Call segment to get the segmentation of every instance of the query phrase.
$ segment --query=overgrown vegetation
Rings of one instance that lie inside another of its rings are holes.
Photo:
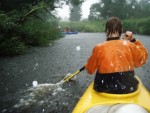
[[[78,21],[70,22],[60,22],[61,29],[62,31],[66,28],[64,27],[69,27],[70,29],[74,31],[85,32],[104,32],[104,26],[105,24],[103,20],[99,21],[80,21],[76,22]]]
[[[148,0],[102,0],[97,3],[93,4],[90,9],[89,21],[90,20],[95,20],[104,19],[108,19],[109,17],[116,16],[123,20],[124,19],[137,18],[141,18],[145,17],[143,18],[149,17],[150,11],[150,1]]]
[[[134,19],[128,19],[123,21],[123,23],[124,31],[129,30],[133,31],[135,33],[139,34],[150,35],[150,26],[149,28],[150,24],[150,17],[148,18]]]
[[[36,46],[45,46],[49,45],[50,42],[61,37],[62,37],[62,35],[58,27],[57,22],[56,20],[51,21],[53,20],[50,21],[52,22],[43,22],[39,20],[32,20],[34,19],[30,20],[25,23],[21,26],[21,31],[23,34],[24,40],[23,40],[27,45]]]
[[[24,54],[27,50],[29,46],[47,46],[53,40],[55,40],[62,37],[62,35],[59,28],[58,27],[58,19],[51,13],[55,8],[59,7],[63,4],[65,3],[69,4],[70,3],[76,5],[80,4],[82,0],[60,0],[62,1],[56,0],[19,0],[21,1],[15,0],[1,0],[0,3],[0,51],[0,55],[17,55]]]
[[[97,20],[93,21],[89,21],[73,22],[60,22],[61,29],[62,31],[66,28],[64,27],[69,27],[70,29],[74,31],[85,32],[104,32],[106,20]],[[124,32],[128,30],[132,31],[136,34],[150,35],[150,17],[148,18],[134,19],[130,19],[122,20],[123,28],[123,30]]]
[[[49,45],[50,42],[55,39],[63,37],[59,29],[58,28],[57,20],[53,17],[51,17],[49,21],[43,21],[40,19],[36,19],[36,18],[31,16],[27,17],[25,21],[23,22],[22,22],[19,20],[21,16],[17,13],[21,13],[20,12],[14,11],[10,13],[0,13],[0,32],[1,30],[0,39],[0,55],[15,55],[24,54],[29,46],[45,46]],[[22,23],[19,23],[20,22]]]
[[[133,31],[135,33],[147,35],[150,35],[150,14],[150,1],[148,0],[102,0],[97,3],[93,4],[90,9],[90,14],[88,18],[90,20],[94,21],[104,19],[106,20],[107,19],[110,17],[115,16],[119,17],[123,22],[124,31],[129,30]]]

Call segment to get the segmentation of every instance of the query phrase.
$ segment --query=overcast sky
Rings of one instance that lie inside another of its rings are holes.
[[[90,6],[94,3],[96,3],[100,0],[85,0],[85,1],[82,5],[81,10],[82,8],[82,18],[88,18],[88,16],[90,12]],[[69,6],[65,5],[64,5],[62,9],[58,9],[57,8],[58,14],[63,20],[67,20],[68,17],[69,19]]]

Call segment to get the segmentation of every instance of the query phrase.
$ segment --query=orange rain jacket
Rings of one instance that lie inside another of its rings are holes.
[[[98,72],[103,74],[107,73],[124,72],[129,71],[133,71],[134,69],[134,67],[139,67],[146,63],[146,61],[148,57],[148,53],[144,46],[142,44],[139,40],[134,41],[136,42],[132,42],[125,40],[112,40],[99,44],[94,47],[92,55],[90,57],[87,62],[85,66],[86,69],[89,74],[93,74],[95,72],[96,68]]]

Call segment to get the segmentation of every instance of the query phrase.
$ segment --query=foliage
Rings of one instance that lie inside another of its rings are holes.
[[[61,5],[65,3],[69,4],[70,3],[74,5],[78,5],[83,1],[81,0],[60,0],[62,1],[56,0],[1,0],[0,3],[0,33],[1,31],[0,38],[0,55],[15,55],[22,54],[26,52],[28,46],[44,46],[49,45],[49,43],[53,40],[55,40],[62,37],[62,33],[61,33],[59,28],[58,27],[58,21],[54,15],[53,17],[52,11],[56,8],[61,7]]]
[[[148,18],[135,19],[131,19],[125,20],[123,21],[123,25],[124,31],[129,30],[133,31],[135,33],[147,35],[150,35],[150,26],[149,28],[150,24],[150,17]]]
[[[24,43],[22,43],[19,39],[19,37],[12,37],[9,39],[2,39],[2,37],[0,37],[1,38],[0,41],[1,41],[0,46],[0,55],[10,55],[8,56],[17,55],[24,54],[27,50],[27,48]]]
[[[45,4],[47,7],[48,8],[51,10],[53,10],[58,7],[61,7],[62,3],[66,3],[68,4],[70,3],[74,5],[78,5],[82,3],[84,1],[82,0],[60,0],[62,1],[58,0],[1,0],[0,3],[1,6],[0,9],[1,10],[8,12],[14,10],[19,10],[23,8],[21,7],[29,8],[33,6],[37,5],[41,3]]]
[[[76,6],[81,4],[85,1],[83,0],[69,0],[72,5]]]
[[[60,23],[61,28],[62,32],[65,27],[69,27],[72,31],[87,32],[104,32],[104,21],[102,20],[100,21],[87,21],[73,22],[60,22]]]
[[[0,13],[0,33],[1,31],[0,38],[0,55],[8,55],[21,54],[26,53],[24,52],[28,49],[27,48],[23,42],[21,41],[20,32],[20,25],[17,25],[17,23],[15,23],[19,17],[19,15],[17,11],[11,11],[13,12],[9,12],[7,15],[3,12]]]
[[[25,53],[27,49],[27,45],[30,46],[44,46],[49,45],[49,43],[53,40],[55,40],[62,37],[62,35],[59,29],[58,28],[58,23],[56,19],[54,17],[52,20],[52,17],[49,21],[45,22],[37,19],[35,19],[32,17],[28,18],[28,20],[22,24],[19,24],[15,23],[17,19],[17,17],[10,17],[10,15],[1,14],[0,19],[0,29],[1,33],[0,38],[0,47],[1,51],[0,54],[10,55],[21,54]],[[16,12],[14,12],[14,15],[16,15]]]
[[[16,55],[25,53],[27,51],[27,47],[30,46],[42,46],[49,45],[50,42],[55,39],[63,37],[59,29],[58,28],[57,19],[54,17],[49,13],[44,13],[44,10],[40,7],[42,6],[35,6],[29,11],[25,10],[19,11],[14,10],[8,13],[2,12],[0,12],[0,32],[1,30],[0,39],[0,54],[3,55]],[[41,12],[37,12],[37,10],[39,11]]]
[[[97,19],[102,18],[106,19],[113,16],[116,16],[123,20],[124,19],[135,18],[139,18],[148,17],[150,13],[150,1],[148,0],[138,0],[140,1],[134,0],[101,0],[100,2],[92,5],[90,9],[90,11],[89,20],[93,20]]]
[[[96,3],[92,5],[90,9],[90,14],[88,18],[88,19],[92,21],[97,20],[101,20],[102,19],[101,16],[100,11],[101,13],[101,4],[100,3]]]
[[[90,14],[88,19],[91,20],[97,20],[106,19],[110,17],[115,16],[119,17],[123,22],[124,31],[129,30],[133,31],[134,33],[143,34],[149,35],[150,33],[150,16],[149,18],[150,10],[150,1],[148,0],[138,0],[140,1],[134,0],[101,0],[100,2],[92,5],[90,9]]]
[[[49,44],[52,40],[57,39],[61,37],[62,37],[61,33],[58,27],[57,28],[58,24],[57,26],[57,21],[55,20],[52,21],[52,20],[49,22],[43,22],[39,20],[32,20],[34,19],[27,21],[26,23],[22,25],[21,30],[23,34],[24,39],[23,37],[23,39],[26,44],[34,46],[42,46],[40,45],[44,46],[49,45]]]
[[[70,9],[70,16],[69,20],[72,21],[80,21],[82,15],[81,12],[81,6],[83,2],[83,0],[78,0],[78,2],[74,2],[76,1],[74,0],[75,1],[71,0],[70,5],[71,6]],[[78,4],[77,5],[77,3],[78,3]]]
[[[125,18],[126,18],[126,14],[124,13],[126,9],[126,0],[120,0],[122,1],[118,0],[101,0],[101,2],[95,4],[94,3],[90,9],[90,13],[89,18],[90,19],[94,18],[95,19],[103,18],[106,19],[112,16],[116,16],[120,18],[120,19]]]
[[[105,20],[89,21],[85,20],[87,21],[73,22],[60,22],[59,24],[61,27],[62,32],[64,28],[65,30],[65,27],[69,27],[70,29],[74,31],[85,32],[104,32],[105,24],[106,21]],[[127,19],[122,21],[123,25],[123,30],[124,32],[128,30],[132,31],[136,34],[139,34],[150,35],[150,16],[149,18],[135,19]]]
[[[81,17],[81,5],[74,6],[74,4],[71,8],[71,11],[69,20],[72,21],[80,21]]]

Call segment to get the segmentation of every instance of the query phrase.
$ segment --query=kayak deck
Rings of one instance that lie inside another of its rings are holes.
[[[87,111],[91,108],[95,106],[106,105],[110,105],[119,104],[117,103],[122,104],[135,104],[140,106],[144,108],[148,111],[150,112],[150,94],[147,90],[142,84],[138,77],[136,77],[139,81],[139,83],[138,90],[132,93],[128,94],[114,94],[102,93],[96,92],[93,88],[93,86],[94,82],[92,82],[83,95],[77,104],[72,113],[86,113],[86,111]]]

